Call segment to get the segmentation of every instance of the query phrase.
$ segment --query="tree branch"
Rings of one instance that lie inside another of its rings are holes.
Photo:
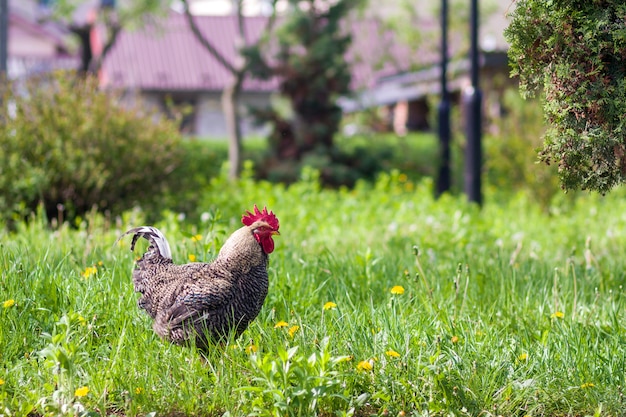
[[[189,5],[187,0],[181,0],[184,10],[186,18],[190,27],[196,38],[210,53],[214,58],[224,66],[227,70],[233,74],[237,74],[237,70],[233,64],[226,60],[226,58],[220,53],[217,50],[213,45],[202,33],[196,23],[190,11]]]
[[[122,28],[122,27],[118,20],[116,15],[109,15],[105,22],[107,29],[109,33],[108,39],[102,50],[100,55],[94,58],[89,65],[89,72],[96,75],[101,68],[105,58],[110,51],[114,45]]]
[[[262,33],[269,35],[271,30],[272,30],[276,20],[276,4],[278,0],[272,0],[272,8],[273,10],[267,21],[263,32]]]

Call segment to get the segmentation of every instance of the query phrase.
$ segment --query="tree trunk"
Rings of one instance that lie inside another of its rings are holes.
[[[244,75],[241,71],[240,73],[235,74],[235,78],[232,83],[225,88],[222,94],[222,107],[225,118],[229,143],[229,169],[228,173],[229,179],[238,179],[241,169],[241,154],[242,144],[240,120],[240,115],[238,109],[240,93]]]

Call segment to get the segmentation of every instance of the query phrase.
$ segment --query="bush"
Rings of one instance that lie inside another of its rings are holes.
[[[549,1],[531,0],[519,0],[512,15],[512,21],[505,34],[511,46],[509,52],[513,67],[513,73],[520,76],[521,91],[528,96],[539,90],[545,98],[544,107],[548,127],[540,157],[544,162],[558,164],[560,178],[565,189],[580,189],[607,192],[617,185],[626,182],[626,132],[624,121],[626,110],[626,33],[624,27],[626,5],[623,0],[584,1],[574,0]]]
[[[496,193],[504,194],[505,199],[510,197],[510,192],[525,191],[545,208],[549,205],[554,196],[561,193],[556,166],[548,166],[538,163],[538,157],[537,150],[541,145],[545,127],[540,103],[536,101],[524,101],[516,90],[510,89],[505,92],[504,101],[508,114],[499,120],[496,125],[498,133],[486,136],[484,141],[485,151],[485,183]]]
[[[25,216],[42,204],[49,218],[59,217],[72,218],[94,208],[115,214],[137,205],[148,206],[155,204],[163,193],[172,187],[171,174],[182,163],[181,139],[175,123],[148,112],[138,106],[123,106],[118,95],[100,91],[96,78],[80,78],[71,73],[60,72],[19,84],[12,82],[6,83],[2,95],[4,104],[0,116],[4,121],[0,128],[0,141],[3,151],[0,157],[0,214],[10,217]]]

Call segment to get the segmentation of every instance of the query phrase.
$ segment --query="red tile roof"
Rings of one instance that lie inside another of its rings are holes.
[[[221,91],[231,79],[231,74],[204,49],[191,32],[184,15],[172,13],[154,27],[122,32],[104,62],[102,76],[104,85],[121,88],[161,91]],[[373,85],[378,77],[397,73],[400,67],[407,68],[410,57],[406,49],[394,43],[389,34],[381,35],[376,21],[369,21],[352,24],[353,44],[346,58],[353,63],[353,84],[355,88]],[[237,26],[235,16],[195,16],[196,21],[202,32],[231,63],[235,53],[233,42]],[[266,17],[245,17],[246,35],[253,41],[257,40],[266,22]],[[277,81],[263,81],[247,78],[243,87],[245,91],[271,91],[277,88]],[[383,65],[374,70],[381,57],[388,57]]]

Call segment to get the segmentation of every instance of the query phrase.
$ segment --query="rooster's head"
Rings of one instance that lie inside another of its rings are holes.
[[[271,236],[279,234],[279,222],[278,220],[272,211],[268,212],[266,206],[261,212],[255,204],[254,208],[254,212],[246,211],[242,217],[242,223],[250,228],[255,238],[259,243],[266,254],[273,252],[274,248],[274,242]]]

